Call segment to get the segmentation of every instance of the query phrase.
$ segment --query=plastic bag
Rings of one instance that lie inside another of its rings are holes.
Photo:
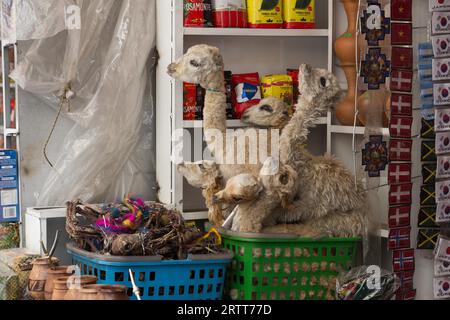
[[[377,266],[360,266],[340,275],[337,280],[336,289],[336,296],[337,300],[391,300],[400,287],[400,280],[395,274],[381,269]]]
[[[150,200],[154,199],[154,150],[154,123],[152,74],[155,64],[155,2],[143,0],[98,0],[94,1],[76,0],[39,0],[10,1],[13,14],[1,16],[3,20],[19,21],[22,16],[29,16],[29,20],[18,26],[19,30],[1,30],[6,37],[22,40],[36,39],[23,45],[23,52],[11,76],[21,88],[34,94],[55,110],[73,121],[73,127],[68,129],[63,144],[57,148],[59,153],[47,156],[54,169],[36,194],[37,206],[63,206],[67,200],[79,198],[87,202],[113,202],[129,193]],[[67,98],[68,103],[61,104],[61,95]]]

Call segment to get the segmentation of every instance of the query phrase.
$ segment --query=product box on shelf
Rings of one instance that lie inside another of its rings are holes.
[[[269,97],[274,97],[282,99],[289,105],[293,105],[293,80],[291,76],[287,75],[268,75],[263,77],[261,81],[262,90],[264,98]]]
[[[283,28],[282,0],[247,0],[247,7],[249,27],[254,28]]]
[[[183,119],[188,121],[191,120],[202,120],[203,116],[204,99],[205,95],[205,90],[198,85],[189,83],[183,83]]]
[[[289,29],[315,29],[315,0],[283,0],[283,12],[284,28]]]
[[[221,28],[248,28],[248,20],[245,0],[212,0],[213,8],[213,15],[214,27]]]
[[[20,222],[19,190],[19,182],[18,161],[17,152],[13,150],[2,150],[0,153],[0,222]]]
[[[184,27],[213,27],[213,9],[211,0],[184,0]]]
[[[236,118],[237,119],[241,119],[243,113],[249,108],[259,103],[262,97],[260,85],[260,79],[258,73],[250,73],[246,74],[232,74],[232,84],[233,88],[232,92],[233,98],[233,106]]]

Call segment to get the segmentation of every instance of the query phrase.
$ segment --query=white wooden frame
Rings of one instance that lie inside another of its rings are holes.
[[[157,118],[156,122],[157,134],[156,156],[157,160],[157,179],[159,186],[159,200],[164,203],[171,204],[183,212],[183,178],[178,173],[175,166],[171,161],[171,157],[175,150],[175,144],[171,138],[174,131],[183,129],[202,128],[202,121],[183,121],[183,112],[181,107],[183,102],[183,93],[182,83],[173,80],[167,75],[166,70],[168,65],[183,55],[184,51],[184,36],[200,36],[211,35],[237,37],[235,36],[294,37],[328,37],[327,65],[329,70],[333,72],[334,60],[334,0],[325,0],[328,6],[328,29],[322,29],[305,30],[249,29],[183,28],[183,13],[182,0],[157,0],[157,28],[158,32],[157,45],[160,56],[159,64],[157,70]],[[318,125],[326,125],[327,144],[326,150],[331,151],[332,133],[336,126],[332,126],[332,115],[330,111],[325,118],[320,119]],[[203,219],[207,217],[206,212],[191,212],[184,215],[188,220]],[[238,120],[232,120],[228,122],[228,127],[238,128],[244,125]]]

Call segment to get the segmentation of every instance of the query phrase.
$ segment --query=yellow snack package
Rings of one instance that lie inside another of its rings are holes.
[[[293,104],[293,80],[291,76],[287,75],[268,75],[263,78],[261,82],[262,86],[263,97],[274,97],[282,99],[289,105],[292,106]]]
[[[284,28],[289,29],[315,29],[315,0],[283,0],[283,8]]]
[[[250,28],[283,28],[282,3],[283,0],[247,0],[247,8],[249,24]]]

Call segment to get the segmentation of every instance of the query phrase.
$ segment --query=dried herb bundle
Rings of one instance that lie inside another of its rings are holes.
[[[161,204],[155,202],[146,204],[146,209],[149,213],[144,222],[144,226],[132,234],[120,234],[108,233],[94,225],[96,221],[102,217],[102,209],[99,207],[84,205],[79,200],[67,204],[67,231],[74,242],[82,249],[92,252],[117,256],[152,256],[159,255],[166,259],[181,260],[186,259],[189,254],[214,254],[222,252],[220,245],[220,236],[216,233],[212,233],[205,236],[197,227],[189,227],[185,222],[182,216],[178,211],[169,209]]]

